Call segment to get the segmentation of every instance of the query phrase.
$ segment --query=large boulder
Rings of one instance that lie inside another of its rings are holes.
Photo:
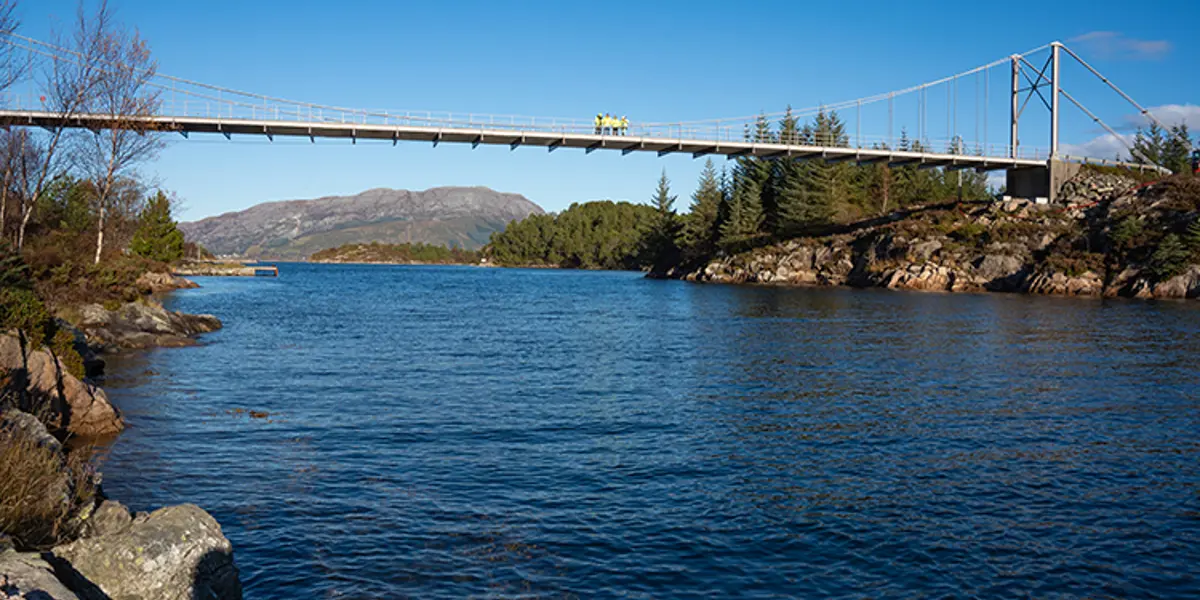
[[[1192,265],[1184,273],[1161,282],[1154,286],[1151,293],[1154,298],[1172,298],[1179,299],[1200,297],[1200,265]]]
[[[1014,291],[1018,289],[1027,274],[1025,264],[1023,260],[1015,256],[1000,254],[988,254],[975,261],[975,275],[985,289],[993,291]]]
[[[86,305],[80,309],[80,318],[77,325],[86,334],[90,341],[107,348],[143,348],[165,346],[170,348],[195,344],[193,336],[219,329],[222,325],[217,317],[210,315],[193,315],[167,310],[152,300],[126,303],[115,310],[109,310],[98,304]]]
[[[37,553],[20,553],[12,551],[0,552],[0,592],[3,598],[18,598],[32,600],[79,600],[79,596],[61,582],[56,576],[54,568]]]
[[[100,509],[97,514],[105,521],[93,535],[56,548],[51,553],[60,563],[60,572],[70,574],[68,583],[77,589],[91,585],[112,600],[150,600],[241,599],[242,591],[230,544],[215,519],[195,505],[185,504],[160,509],[149,514],[127,519],[118,514],[125,509],[118,505]]]
[[[22,410],[47,409],[53,424],[63,432],[82,437],[94,437],[114,434],[124,429],[124,423],[119,413],[108,400],[103,390],[70,374],[60,361],[47,350],[23,348],[17,336],[0,333],[0,386],[14,398],[24,398]]]

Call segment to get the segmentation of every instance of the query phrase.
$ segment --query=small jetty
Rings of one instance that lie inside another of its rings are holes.
[[[183,263],[173,270],[173,274],[179,276],[229,276],[252,277],[278,277],[278,267],[273,264],[260,264],[253,261],[239,262],[212,260],[192,260]]]

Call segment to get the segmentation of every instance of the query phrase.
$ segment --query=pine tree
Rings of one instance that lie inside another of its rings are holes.
[[[1134,138],[1131,160],[1165,167],[1176,173],[1190,172],[1190,153],[1193,145],[1190,133],[1185,123],[1173,126],[1164,131],[1157,123],[1152,122],[1147,129],[1138,129]]]
[[[1200,260],[1200,218],[1198,218],[1189,225],[1184,238],[1184,243],[1191,252],[1194,260]]]
[[[737,177],[733,185],[734,190],[729,204],[730,208],[728,220],[722,225],[720,242],[722,246],[730,247],[758,236],[762,233],[763,216],[761,202],[761,185],[752,177]]]
[[[732,179],[727,168],[723,166],[719,176],[718,182],[721,192],[721,201],[718,207],[717,221],[714,228],[716,232],[716,239],[720,240],[720,233],[730,217],[733,192]]]
[[[886,162],[868,165],[860,168],[860,183],[863,195],[864,207],[870,212],[875,212],[879,214],[886,214],[890,207],[895,207],[892,198],[894,185],[894,177],[893,170]],[[885,144],[876,145],[876,149],[887,149]]]
[[[918,169],[915,165],[905,165],[892,169],[892,196],[896,202],[896,206],[901,208],[917,204],[921,204],[941,199],[944,183],[935,171]],[[899,151],[923,152],[927,150],[926,146],[919,140],[914,140],[909,138],[905,129],[902,129],[898,147]],[[957,183],[955,183],[955,195],[957,192]]]
[[[1135,134],[1131,156],[1131,161],[1159,165],[1163,165],[1163,157],[1166,141],[1163,130],[1153,121],[1146,130],[1138,128]]]
[[[745,179],[752,180],[758,187],[760,195],[767,196],[773,165],[773,161],[757,157],[751,156],[737,159],[731,178],[735,182]],[[747,141],[758,143],[774,143],[778,140],[771,130],[771,124],[765,115],[759,114],[752,128],[748,127],[745,134]],[[760,206],[773,203],[770,197],[760,197],[758,201]]]
[[[1188,249],[1178,235],[1171,233],[1163,237],[1149,261],[1149,272],[1158,281],[1164,281],[1182,272],[1186,266],[1191,254]]]
[[[1190,172],[1190,155],[1192,148],[1191,135],[1185,122],[1171,127],[1163,148],[1161,165],[1176,173],[1185,173]]]
[[[159,191],[151,198],[139,216],[139,226],[132,239],[130,249],[134,254],[162,262],[170,262],[178,260],[183,257],[184,236],[177,228],[170,211],[170,201],[163,192]]]
[[[799,162],[788,158],[782,158],[770,162],[768,177],[763,186],[762,201],[764,217],[764,230],[778,234],[784,230],[780,207],[785,203],[783,196],[787,181],[798,177],[802,167]],[[779,124],[779,143],[794,145],[802,143],[800,124],[789,106]]]
[[[664,169],[661,175],[652,202],[655,209],[655,217],[646,235],[647,259],[655,272],[663,272],[678,263],[679,255],[678,238],[680,234],[680,222],[673,208],[677,197],[671,194],[669,180]]]
[[[684,218],[682,238],[687,250],[687,259],[694,259],[707,256],[711,253],[718,234],[718,219],[724,197],[718,174],[711,159],[708,159],[701,174],[697,190],[693,195],[689,212]]]
[[[811,161],[801,165],[800,169],[788,174],[781,183],[778,234],[783,235],[797,235],[810,229],[828,224],[832,217],[836,183],[834,179],[835,175],[833,166],[819,161]]]

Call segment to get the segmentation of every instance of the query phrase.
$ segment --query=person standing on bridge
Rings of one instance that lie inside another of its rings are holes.
[[[596,135],[600,135],[602,133],[603,121],[603,115],[598,112],[594,120],[595,132]]]
[[[614,125],[613,124],[613,119],[609,113],[605,113],[602,122],[602,134],[612,134]]]
[[[620,125],[621,135],[623,136],[627,135],[628,130],[629,126],[629,121],[625,115],[620,118]]]

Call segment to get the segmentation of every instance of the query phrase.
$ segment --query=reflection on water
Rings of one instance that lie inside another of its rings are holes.
[[[213,512],[233,540],[249,597],[528,597],[1029,596],[1193,596],[1200,592],[1200,459],[1199,309],[1191,304],[829,290],[744,288],[647,281],[632,273],[584,273],[436,267],[285,265],[278,280],[200,279],[204,288],[177,293],[173,308],[219,314],[227,325],[199,347],[155,351],[114,361],[108,386],[131,426],[108,451],[105,491],[140,510],[189,500]]]

